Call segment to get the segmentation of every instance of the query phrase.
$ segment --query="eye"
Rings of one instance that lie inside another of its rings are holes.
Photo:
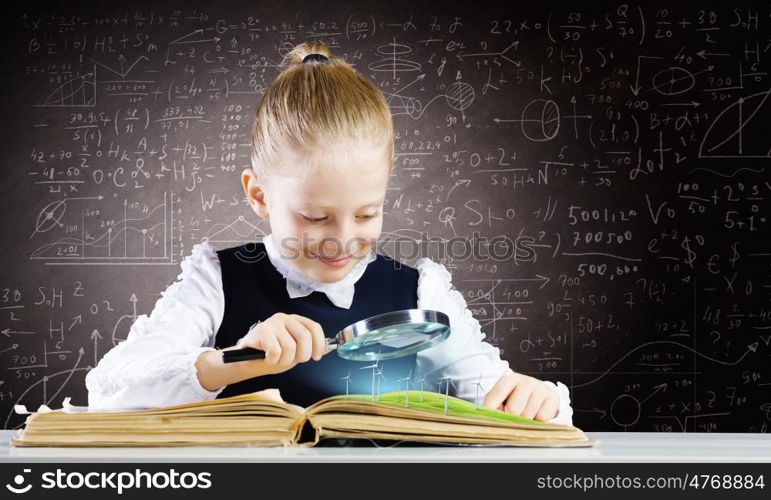
[[[299,214],[302,218],[310,223],[319,223],[324,221],[328,219],[328,217],[314,218],[306,216],[307,215]],[[361,216],[357,216],[358,219],[363,220],[369,220],[378,217],[379,213]]]
[[[316,218],[312,218],[301,214],[302,217],[309,222],[313,223],[317,223],[325,220],[328,217]]]

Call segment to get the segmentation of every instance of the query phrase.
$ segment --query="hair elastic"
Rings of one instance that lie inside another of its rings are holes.
[[[307,55],[306,55],[302,61],[302,63],[306,63],[306,62],[315,60],[316,61],[324,62],[329,60],[327,57],[322,54],[316,53],[311,53]]]

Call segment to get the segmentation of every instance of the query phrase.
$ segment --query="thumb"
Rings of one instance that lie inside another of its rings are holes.
[[[245,339],[246,335],[245,335],[239,339],[236,344],[236,347],[241,348],[246,347],[246,343]],[[260,321],[257,322],[252,324],[247,331],[247,334],[260,323],[262,322]]]

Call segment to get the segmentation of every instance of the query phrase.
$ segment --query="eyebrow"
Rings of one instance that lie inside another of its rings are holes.
[[[383,201],[378,201],[361,206],[359,209],[366,208],[374,206],[378,206],[383,204],[385,200],[381,200]],[[336,207],[324,206],[315,206],[308,204],[299,205],[302,207],[316,208],[323,209],[333,209]]]

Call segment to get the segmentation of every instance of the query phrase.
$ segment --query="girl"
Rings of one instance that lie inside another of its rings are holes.
[[[573,425],[568,387],[516,373],[500,358],[498,349],[483,341],[484,335],[459,292],[452,287],[449,270],[428,258],[420,258],[414,269],[372,250],[382,230],[382,211],[393,158],[393,130],[391,114],[382,92],[344,61],[332,55],[324,43],[303,43],[290,52],[282,63],[283,70],[258,103],[252,134],[252,167],[243,171],[241,181],[249,204],[258,216],[268,221],[271,231],[262,241],[216,251],[207,243],[197,244],[181,264],[182,272],[156,303],[152,313],[137,317],[126,340],[109,351],[86,376],[90,407],[97,409],[148,408],[223,397],[276,387],[287,402],[308,406],[322,397],[345,392],[368,393],[376,380],[380,391],[395,390],[400,386],[447,392],[484,406],[553,423]],[[385,361],[374,367],[325,354],[324,338],[363,318],[410,307],[442,311],[450,317],[451,335],[443,343],[411,356]],[[267,351],[265,359],[223,364],[221,351],[249,346]]]

